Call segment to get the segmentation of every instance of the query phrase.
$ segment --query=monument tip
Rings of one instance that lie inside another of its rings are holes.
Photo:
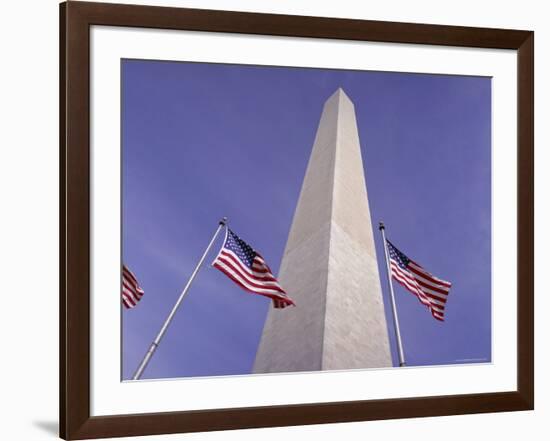
[[[349,102],[353,104],[350,98],[346,93],[344,89],[340,86],[333,92],[333,93],[328,100],[329,101],[332,99],[336,99],[345,101]]]

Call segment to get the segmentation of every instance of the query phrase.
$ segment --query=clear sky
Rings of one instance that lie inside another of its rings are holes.
[[[341,86],[355,105],[394,364],[397,360],[381,239],[376,224],[383,219],[388,237],[398,248],[435,275],[453,283],[446,309],[446,322],[437,322],[412,294],[394,284],[405,354],[409,366],[491,361],[491,78],[399,73],[122,60],[123,226],[123,260],[136,275],[146,293],[136,308],[123,311],[123,379],[130,378],[179,295],[223,215],[228,217],[233,230],[260,252],[277,274],[324,101]],[[210,264],[224,239],[221,234],[142,378],[159,378],[245,374],[250,373],[270,302],[266,297],[246,293]]]

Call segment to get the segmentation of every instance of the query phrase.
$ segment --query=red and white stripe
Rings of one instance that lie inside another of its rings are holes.
[[[122,273],[122,302],[125,307],[129,309],[135,307],[145,292],[143,290],[140,286],[134,274],[123,264]]]
[[[440,321],[444,321],[444,314],[447,297],[451,287],[451,283],[438,278],[430,274],[419,265],[411,260],[409,262],[406,270],[400,267],[394,259],[390,258],[391,270],[392,277],[405,288],[419,299],[420,302],[429,308],[433,317]]]
[[[275,308],[284,308],[295,303],[286,295],[286,293],[272,273],[271,270],[262,257],[257,253],[250,268],[242,262],[234,252],[226,248],[222,248],[212,265],[221,271],[242,288],[247,291],[265,296],[271,298]]]

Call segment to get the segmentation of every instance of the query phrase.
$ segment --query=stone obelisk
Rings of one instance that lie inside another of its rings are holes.
[[[298,306],[269,310],[253,368],[254,373],[309,371],[390,367],[392,363],[369,207],[354,106],[342,89],[338,89],[325,103],[282,260],[278,280]]]

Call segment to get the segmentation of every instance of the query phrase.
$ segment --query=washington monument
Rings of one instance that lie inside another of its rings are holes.
[[[254,363],[253,372],[260,373],[391,367],[392,363],[369,207],[354,106],[342,89],[338,89],[325,103],[283,256],[278,279],[287,292],[296,302],[297,306],[282,310],[270,308]]]

